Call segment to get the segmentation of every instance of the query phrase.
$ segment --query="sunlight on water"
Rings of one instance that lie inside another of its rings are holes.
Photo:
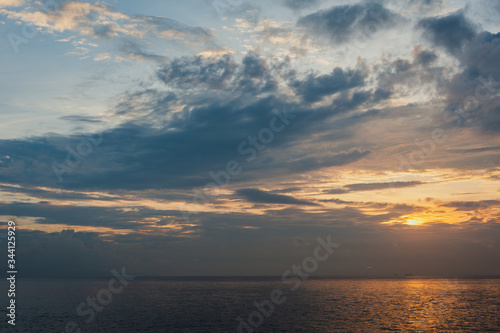
[[[84,332],[236,332],[239,317],[245,318],[256,309],[253,301],[261,302],[269,298],[270,291],[280,288],[287,298],[283,304],[274,306],[273,312],[254,332],[378,332],[386,331],[404,332],[500,332],[500,279],[482,280],[466,279],[468,280],[402,278],[398,279],[366,279],[310,280],[303,282],[298,290],[290,292],[290,286],[278,280],[248,279],[190,280],[137,280],[132,283],[96,316],[95,320],[88,324],[76,312],[76,307],[108,283],[104,280],[23,280],[19,282],[19,314],[15,332],[64,332],[64,325],[69,321],[76,321]]]

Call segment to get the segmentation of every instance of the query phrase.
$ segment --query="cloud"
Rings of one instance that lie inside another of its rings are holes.
[[[334,6],[328,9],[319,11],[300,18],[297,22],[297,26],[304,27],[314,34],[320,36],[326,36],[332,41],[336,43],[346,43],[354,36],[360,33],[366,33],[365,29],[371,31],[375,26],[378,32],[379,30],[390,28],[398,16],[377,3],[371,2],[361,4],[338,6]]]
[[[486,147],[471,148],[457,149],[448,149],[448,151],[455,153],[463,154],[474,153],[478,153],[492,151],[496,151],[500,150],[500,146],[488,146]]]
[[[311,253],[307,243],[315,245],[317,236],[330,234],[333,241],[343,244],[336,254],[336,264],[322,266],[318,271],[319,275],[366,274],[365,268],[367,263],[379,269],[377,273],[384,275],[401,274],[407,272],[424,275],[461,274],[499,274],[498,265],[492,265],[499,256],[498,238],[500,227],[499,223],[466,223],[460,226],[440,223],[415,227],[403,225],[381,225],[377,223],[388,216],[365,215],[354,209],[333,209],[323,213],[311,214],[294,207],[270,212],[266,218],[239,213],[207,216],[204,221],[204,232],[201,237],[178,239],[162,235],[148,234],[101,235],[94,233],[66,230],[55,233],[21,230],[19,236],[26,241],[17,254],[23,263],[23,276],[37,277],[72,276],[108,276],[111,269],[125,266],[128,274],[144,276],[159,275],[177,276],[182,275],[250,275],[256,271],[264,275],[278,275],[293,262]]]
[[[340,194],[359,191],[366,191],[388,189],[395,188],[399,188],[412,187],[422,185],[426,183],[419,181],[397,181],[395,182],[368,183],[362,183],[352,184],[346,185],[341,188],[326,190],[323,192],[330,194]]]
[[[498,131],[500,100],[499,101],[500,89],[500,63],[497,61],[500,56],[500,33],[495,34],[485,31],[476,34],[461,47],[461,53],[456,56],[462,65],[463,70],[452,77],[444,88],[444,91],[447,95],[447,111],[449,118],[454,117],[458,119],[454,124],[463,125],[470,127],[475,127],[480,130],[492,133]]]
[[[498,61],[500,54],[500,33],[495,34],[485,31],[479,33],[465,45],[461,58],[462,63],[467,66],[468,71],[483,75],[486,79],[492,75],[497,81],[500,80],[500,65]]]
[[[325,190],[322,192],[329,194],[342,194],[347,193],[350,191],[347,189],[340,188],[336,188],[334,189]],[[338,200],[336,199],[335,199],[333,200]]]
[[[27,196],[32,199],[35,198],[39,198],[45,200],[49,200],[53,199],[60,200],[87,200],[110,201],[116,200],[117,197],[113,196],[104,196],[100,194],[91,194],[79,192],[66,191],[62,191],[58,189],[43,188],[37,187],[24,186],[22,187],[11,185],[0,184],[0,188],[3,192],[3,193],[15,195],[16,197]]]
[[[249,52],[242,59],[241,64],[237,64],[232,55],[226,54],[216,57],[193,56],[177,58],[162,66],[157,72],[157,77],[166,85],[174,89],[187,89],[194,90],[198,88],[207,88],[213,90],[228,92],[230,91],[237,94],[247,93],[254,94],[274,92],[277,88],[277,80],[280,75],[281,67],[286,65],[286,63],[276,64],[270,64],[261,56],[257,53]]]
[[[377,190],[391,188],[400,188],[418,186],[424,183],[420,181],[405,181],[407,182],[400,181],[397,182],[375,183],[362,183],[346,185],[346,188],[351,191],[356,191]]]
[[[485,131],[492,132],[499,132],[500,130],[500,106],[497,107],[489,110],[482,120],[481,119],[482,127]]]
[[[306,79],[300,81],[296,80],[292,81],[290,84],[299,96],[302,96],[305,101],[310,102],[315,102],[320,101],[323,97],[335,94],[335,93],[352,88],[362,86],[364,82],[365,73],[359,70],[349,70],[351,69],[344,70],[336,66],[331,73],[317,76],[312,74],[308,75]]]
[[[76,232],[73,230],[64,230],[60,232],[51,233],[47,233],[36,231],[20,230],[19,235],[24,241],[24,246],[18,248],[16,254],[20,260],[24,263],[24,268],[22,274],[23,277],[92,277],[105,276],[109,275],[110,269],[114,267],[122,267],[123,263],[116,255],[112,247],[99,236],[99,234],[91,232]]]
[[[443,48],[453,55],[459,55],[465,43],[473,39],[476,33],[473,24],[467,20],[462,12],[458,12],[444,17],[426,18],[420,21],[417,26],[423,29],[425,37],[431,41],[435,45]]]
[[[500,34],[477,30],[461,13],[423,19],[418,26],[426,39],[411,34],[415,26],[399,24],[402,17],[386,8],[395,8],[397,1],[363,2],[316,11],[321,0],[305,1],[285,0],[277,4],[229,6],[221,15],[242,15],[232,27],[233,20],[201,20],[199,24],[213,23],[213,29],[182,24],[183,9],[175,20],[152,16],[130,15],[101,2],[66,1],[56,10],[43,13],[35,2],[26,8],[1,10],[16,23],[30,23],[43,32],[55,34],[76,45],[87,38],[88,60],[133,59],[154,63],[123,62],[115,67],[126,72],[125,78],[104,63],[88,62],[111,72],[118,86],[106,85],[86,112],[99,112],[99,105],[107,104],[103,117],[78,115],[75,107],[61,118],[58,110],[67,104],[55,101],[53,112],[67,127],[107,125],[100,144],[65,173],[60,184],[54,172],[53,163],[65,164],[90,133],[53,134],[0,140],[0,216],[16,216],[24,244],[19,254],[26,275],[102,276],[125,263],[130,274],[153,275],[221,275],[280,274],[292,262],[310,255],[308,244],[315,244],[317,236],[330,234],[342,247],[336,254],[336,265],[321,266],[317,274],[363,274],[365,266],[381,267],[377,274],[413,273],[432,274],[455,272],[498,273],[499,237],[498,200],[462,201],[423,200],[429,187],[455,192],[459,182],[467,198],[495,198],[498,177],[499,149],[494,143],[500,127],[500,103],[493,93],[471,112],[460,132],[441,125],[441,111],[457,107],[480,86],[480,77],[499,82]],[[233,178],[213,202],[198,205],[187,223],[180,209],[193,207],[194,189],[205,186],[234,159],[244,170]],[[433,151],[419,168],[425,181],[408,181],[408,175],[396,172],[398,157],[424,147]],[[340,59],[338,44],[352,44],[367,31],[380,35],[358,58]],[[405,0],[404,14],[417,21],[427,13],[446,12],[437,8],[443,1]],[[6,101],[8,108],[37,105],[46,110],[49,106],[34,93],[29,101]],[[275,112],[294,115],[282,130],[269,132],[270,124],[285,124]],[[446,132],[447,142],[431,142],[435,128]],[[264,20],[254,24],[265,8],[271,9],[262,17],[274,17],[278,9],[280,21]],[[123,86],[132,87],[110,103],[107,97]],[[413,218],[433,221],[417,227],[403,224]],[[256,153],[254,160],[238,149],[241,143]],[[271,134],[273,138],[260,146],[249,143]],[[286,57],[293,47],[302,52],[300,58]],[[227,46],[215,47],[217,31]],[[64,83],[80,72],[64,72]],[[315,44],[315,38],[327,39],[329,45]],[[484,191],[470,189],[476,179]],[[390,181],[374,181],[381,175],[390,175]],[[296,24],[284,16],[296,17],[305,9]],[[413,192],[412,197],[398,196],[399,192]],[[68,228],[95,232],[59,231]],[[59,232],[28,231],[32,228]],[[140,76],[127,81],[128,74]],[[371,195],[381,190],[385,196]]]
[[[361,147],[341,150],[326,154],[319,148],[309,149],[310,154],[305,155],[292,148],[302,146],[303,140],[323,126],[325,121],[338,114],[349,112],[368,100],[372,94],[365,92],[358,92],[338,97],[331,106],[311,108],[280,93],[277,84],[284,65],[267,61],[257,54],[249,53],[238,64],[229,56],[206,58],[196,56],[177,59],[159,67],[154,84],[162,88],[138,90],[125,95],[116,105],[113,112],[125,121],[103,134],[102,143],[93,147],[91,154],[64,173],[60,184],[54,172],[54,163],[68,165],[68,159],[75,161],[71,151],[88,138],[84,135],[60,135],[48,134],[43,137],[20,140],[0,140],[0,147],[9,158],[0,163],[0,181],[7,183],[16,182],[32,186],[62,187],[69,189],[125,189],[134,190],[176,188],[193,188],[211,182],[208,171],[223,170],[227,161],[234,160],[246,165],[248,156],[238,152],[239,144],[268,127],[271,120],[277,117],[275,111],[293,113],[296,118],[285,130],[276,134],[269,147],[280,151],[280,158],[269,162],[267,151],[262,152],[256,160],[247,166],[245,174],[234,182],[271,177],[284,169],[297,173],[310,171],[321,168],[347,165],[365,157],[370,151]],[[364,117],[354,117],[343,128],[351,127]],[[79,116],[64,119],[83,120]],[[226,85],[228,89],[221,89],[221,85]]]
[[[137,20],[142,22],[154,32],[158,33],[162,37],[170,39],[175,39],[179,40],[190,39],[194,41],[211,41],[214,37],[210,31],[201,27],[190,26],[169,18],[152,16],[134,16],[131,21]]]
[[[456,201],[442,204],[442,206],[456,208],[457,210],[468,211],[475,211],[479,209],[488,209],[494,207],[500,207],[500,201],[498,200],[484,200],[480,201]]]
[[[284,0],[284,5],[289,8],[294,10],[298,10],[303,9],[314,6],[320,3],[321,0]]]
[[[25,2],[25,0],[0,0],[0,8],[17,7],[18,7],[24,4]]]
[[[115,58],[119,61],[122,61],[128,59],[136,60],[141,61],[151,61],[155,62],[162,63],[168,60],[168,58],[164,56],[156,54],[146,51],[146,48],[143,43],[142,43],[137,40],[132,40],[122,40],[119,49],[120,52],[125,54],[125,57],[121,57],[119,56]]]
[[[125,14],[116,11],[110,6],[103,4],[92,4],[75,1],[62,3],[58,9],[53,11],[36,11],[30,12],[26,10],[18,12],[4,12],[10,19],[18,19],[29,23],[35,26],[47,29],[50,32],[63,32],[68,30],[78,32],[83,35],[90,35],[104,38],[116,36],[120,34],[134,36],[140,38],[144,36],[143,32],[136,29],[136,25],[132,24],[121,25],[119,21],[126,21],[130,18]]]
[[[375,102],[381,101],[385,99],[412,98],[424,93],[428,96],[432,96],[436,91],[446,95],[446,90],[449,83],[448,69],[437,62],[438,56],[434,50],[424,49],[419,43],[413,47],[411,54],[413,59],[404,59],[400,58],[392,59],[384,59],[380,64],[376,66],[376,70],[372,72],[376,77],[376,89],[373,98]]]
[[[37,218],[36,223],[41,224],[48,224],[70,226],[105,227],[115,229],[127,229],[138,230],[156,225],[149,218],[160,219],[168,216],[182,218],[181,211],[174,211],[156,210],[144,207],[133,207],[129,206],[121,207],[77,206],[69,205],[54,205],[49,202],[29,203],[13,202],[8,204],[0,203],[0,215],[9,216],[13,216],[32,217]]]
[[[314,206],[319,205],[309,201],[297,199],[291,196],[285,195],[275,194],[257,189],[247,188],[249,189],[240,189],[235,192],[238,195],[242,196],[250,202],[270,204],[279,204],[300,205],[305,205]]]
[[[288,165],[288,169],[294,172],[305,172],[333,166],[341,166],[356,162],[361,159],[370,154],[371,150],[361,150],[357,148],[354,148],[347,151],[343,151],[332,155],[326,156],[317,156],[317,155],[283,163]]]
[[[58,119],[69,121],[78,123],[82,122],[87,123],[100,123],[103,121],[98,118],[99,117],[87,116],[81,116],[74,115],[70,116],[63,116]]]
[[[189,88],[206,86],[213,89],[228,88],[229,81],[233,79],[237,66],[230,55],[224,55],[219,58],[207,58],[199,56],[178,58],[160,68],[157,72],[159,79],[164,82],[177,88]]]
[[[436,61],[438,57],[436,53],[430,50],[427,50],[423,49],[422,45],[416,45],[413,50],[412,55],[414,59],[414,63],[419,65],[426,66],[430,65],[431,64]]]
[[[20,11],[13,11],[5,9],[0,9],[0,14],[6,15],[9,19],[23,21],[39,29],[52,34],[70,32],[83,36],[88,36],[107,41],[114,38],[120,42],[126,40],[125,44],[139,45],[133,40],[157,39],[176,41],[188,45],[213,44],[214,37],[211,32],[200,27],[189,26],[168,18],[148,16],[130,16],[103,2],[93,4],[77,1],[62,2],[55,10],[32,9],[28,8]],[[136,50],[131,54],[126,55],[138,59],[158,60],[159,55],[154,58],[141,50]]]

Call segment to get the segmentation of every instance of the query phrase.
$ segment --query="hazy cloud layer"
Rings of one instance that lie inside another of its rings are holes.
[[[368,2],[351,5],[335,6],[328,9],[321,10],[300,18],[297,22],[298,26],[305,27],[314,34],[326,36],[336,43],[347,43],[351,37],[356,36],[356,33],[370,31],[375,25],[377,29],[389,28],[392,24],[396,22],[398,15],[388,10],[378,3],[374,2]]]

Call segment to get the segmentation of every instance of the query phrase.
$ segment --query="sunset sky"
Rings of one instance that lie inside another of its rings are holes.
[[[406,0],[365,1],[293,0],[259,1],[231,0],[111,1],[105,2],[0,0],[0,221],[15,220],[18,226],[17,247],[19,273],[28,276],[78,276],[107,275],[112,268],[123,267],[135,275],[279,275],[312,254],[318,237],[328,236],[341,245],[328,261],[321,263],[316,275],[500,275],[500,20],[499,1]]]

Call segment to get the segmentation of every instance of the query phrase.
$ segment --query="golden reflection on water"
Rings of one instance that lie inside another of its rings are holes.
[[[422,331],[428,331],[432,328],[440,327],[443,329],[447,328],[449,323],[453,322],[456,315],[454,312],[456,308],[457,296],[460,292],[460,288],[458,284],[457,280],[433,280],[407,279],[404,284],[405,306],[405,313],[410,314],[409,322],[411,330]]]
[[[283,304],[275,304],[272,313],[255,332],[316,332],[327,333],[350,332],[500,332],[500,279],[425,279],[417,277],[403,277],[390,279],[311,279],[303,281],[297,291],[290,291],[290,287],[278,279],[267,280],[262,278],[237,280],[225,279],[136,279],[87,327],[82,326],[82,332],[104,333],[113,332],[144,332],[144,323],[148,323],[153,331],[184,332],[235,332],[238,324],[235,318],[246,316],[257,310],[253,301],[262,302],[269,299],[270,292],[277,289],[282,290],[287,299]],[[65,320],[79,320],[80,325],[86,324],[75,313],[76,306],[90,295],[94,295],[108,284],[107,279],[68,279],[64,281],[45,279],[23,279],[18,299],[23,300],[20,312],[19,332],[31,332],[33,327],[38,327],[40,332],[64,331]],[[57,320],[63,329],[55,330],[53,325]]]
[[[307,327],[309,331],[326,332],[379,332],[386,331],[409,332],[452,332],[491,331],[500,332],[500,324],[498,320],[500,313],[500,280],[464,279],[436,279],[413,277],[402,277],[391,279],[361,279],[315,280],[304,283],[297,295],[302,304],[308,304],[307,315],[308,320],[301,323],[303,327]]]

